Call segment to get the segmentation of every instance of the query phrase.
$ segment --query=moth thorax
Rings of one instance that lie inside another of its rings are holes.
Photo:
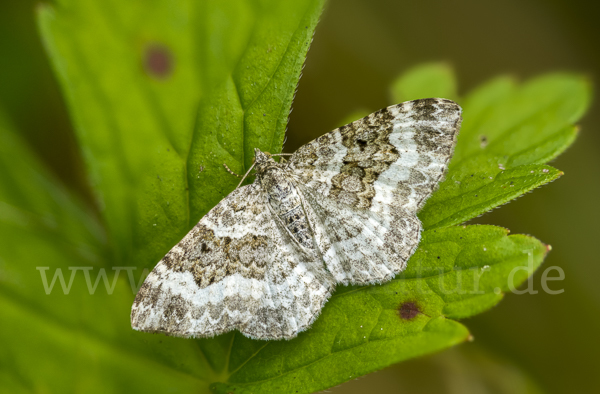
[[[299,205],[300,201],[298,194],[295,187],[288,177],[286,177],[284,171],[279,168],[268,168],[261,176],[261,184],[265,192],[268,196],[270,204],[277,213],[281,214],[285,213]]]
[[[263,177],[269,172],[275,170],[279,168],[278,164],[271,156],[267,156],[263,154],[261,156],[257,155],[255,162],[254,167],[258,176]]]

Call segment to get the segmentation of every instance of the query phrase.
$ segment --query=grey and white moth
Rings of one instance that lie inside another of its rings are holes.
[[[209,337],[236,329],[248,337],[260,339],[291,339],[311,326],[337,284],[373,284],[388,281],[404,269],[419,242],[422,226],[416,214],[442,181],[453,153],[461,122],[461,108],[451,100],[430,98],[393,105],[328,133],[303,146],[286,163],[278,163],[267,153],[255,150],[256,179],[252,184],[238,188],[220,202],[162,259],[148,276],[136,297],[131,312],[132,327],[137,330],[183,337]]]

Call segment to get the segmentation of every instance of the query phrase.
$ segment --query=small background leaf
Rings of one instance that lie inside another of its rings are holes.
[[[457,85],[454,73],[451,67],[445,63],[428,63],[430,64],[419,65],[407,71],[393,82],[391,89],[392,103],[396,103],[423,98],[430,98],[434,97],[445,98],[453,100],[457,100]]]
[[[572,124],[579,120],[590,102],[590,88],[586,79],[576,75],[550,74],[531,81],[520,87],[509,79],[503,78],[492,81],[472,93],[463,101],[463,122],[455,154],[450,164],[449,175],[419,214],[425,228],[432,228],[460,223],[488,211],[561,176],[562,172],[543,164],[564,151],[576,138],[576,128]]]

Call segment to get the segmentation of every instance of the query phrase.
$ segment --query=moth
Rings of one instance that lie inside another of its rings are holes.
[[[417,213],[442,181],[453,153],[461,122],[461,109],[453,100],[430,98],[406,102],[388,107],[323,135],[301,147],[285,162],[276,162],[270,154],[255,149],[255,180],[252,184],[237,188],[217,205],[162,259],[148,276],[136,296],[131,313],[131,325],[136,330],[185,337],[211,337],[234,329],[251,338],[268,340],[291,339],[310,327],[317,317],[337,284],[379,284],[390,280],[404,269],[419,242],[422,229]]]

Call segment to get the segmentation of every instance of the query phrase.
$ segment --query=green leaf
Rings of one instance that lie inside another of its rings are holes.
[[[437,192],[431,197],[419,215],[425,228],[434,228],[461,223],[488,211],[561,176],[562,172],[544,164],[561,153],[575,140],[577,129],[573,124],[580,119],[589,104],[591,94],[588,81],[580,76],[565,74],[551,74],[533,80],[519,87],[509,78],[499,78],[479,88],[463,101],[463,122],[455,154],[450,164],[449,173]]]
[[[88,209],[66,191],[43,167],[7,123],[0,118],[0,206],[0,306],[3,334],[0,349],[0,368],[14,378],[5,383],[4,376],[0,376],[0,385],[26,391],[73,392],[85,387],[86,392],[104,392],[167,391],[175,387],[183,391],[197,391],[214,378],[201,355],[187,341],[170,338],[141,338],[131,330],[128,317],[134,293],[126,272],[122,271],[111,292],[105,290],[101,280],[94,294],[90,294],[83,268],[87,269],[92,287],[102,271],[108,273],[109,288],[114,283],[113,264],[108,257],[105,234]],[[59,278],[53,279],[58,272],[62,273],[65,291]],[[135,281],[139,281],[140,273],[132,270]],[[50,290],[46,292],[43,282],[44,277]]]
[[[241,392],[265,393],[274,392],[293,392],[308,393],[321,390],[400,361],[430,353],[464,341],[470,336],[465,327],[450,318],[468,317],[494,306],[502,297],[502,293],[526,280],[541,263],[547,251],[547,247],[532,237],[520,235],[507,236],[508,230],[492,226],[465,226],[426,231],[418,250],[409,262],[407,270],[391,282],[381,285],[343,288],[334,295],[312,328],[292,341],[253,341],[237,333],[228,335],[221,349],[226,353],[230,349],[228,359],[218,364],[225,382],[212,385],[214,393]]]
[[[254,341],[234,332],[210,339],[190,340],[133,332],[127,321],[135,289],[124,274],[118,277],[113,291],[91,294],[80,270],[68,296],[57,290],[46,296],[36,266],[61,268],[66,275],[70,267],[91,267],[94,280],[99,269],[119,266],[152,267],[204,213],[231,191],[238,181],[224,170],[223,164],[240,173],[250,166],[253,147],[279,153],[295,86],[324,1],[225,0],[220,2],[170,1],[61,0],[58,7],[42,6],[39,10],[39,28],[65,94],[100,209],[102,225],[46,173],[17,139],[0,161],[0,233],[13,247],[0,250],[0,301],[7,338],[0,348],[0,364],[14,376],[5,386],[31,391],[96,391],[263,392],[311,392],[329,387],[394,363],[449,347],[469,338],[468,330],[454,319],[469,317],[495,305],[509,289],[525,281],[541,263],[549,248],[530,236],[508,235],[506,230],[491,226],[454,226],[559,176],[560,172],[542,164],[564,150],[576,138],[572,125],[581,116],[589,99],[589,87],[579,76],[551,75],[518,87],[509,78],[497,79],[468,96],[464,103],[465,121],[448,177],[419,215],[428,230],[404,273],[385,285],[339,288],[311,329],[292,341]],[[456,83],[449,67],[437,64],[413,69],[393,86],[396,101],[433,96],[456,98]],[[21,157],[26,158],[20,166],[11,165]],[[34,172],[43,174],[27,183]]]
[[[188,161],[188,178],[190,190],[190,227],[194,224],[217,203],[234,189],[240,181],[226,172],[222,164],[243,175],[251,165],[254,157],[254,147],[273,153],[281,153],[288,117],[303,63],[323,4],[321,0],[294,2],[272,2],[256,11],[257,16],[256,27],[247,44],[247,49],[229,76],[207,99],[202,101]]]
[[[155,1],[152,8],[141,2],[64,1],[58,8],[43,6],[39,9],[40,28],[69,105],[109,239],[88,211],[75,211],[77,204],[53,199],[57,185],[52,178],[36,183],[29,178],[40,168],[28,171],[27,148],[17,149],[11,144],[3,145],[10,154],[2,157],[2,198],[3,241],[15,246],[0,250],[1,281],[18,285],[19,290],[4,286],[0,300],[6,338],[1,347],[0,363],[20,379],[8,383],[25,389],[57,392],[76,391],[85,386],[85,392],[118,392],[153,391],[207,392],[209,383],[218,380],[207,356],[191,340],[141,335],[131,329],[128,317],[136,290],[123,270],[109,293],[105,290],[98,270],[107,269],[109,286],[118,273],[110,274],[114,267],[151,267],[200,217],[190,218],[190,208],[200,209],[190,203],[187,188],[198,188],[196,173],[188,166],[190,143],[195,149],[207,127],[202,118],[212,119],[217,99],[227,93],[231,78],[239,78],[245,107],[243,134],[226,136],[241,144],[263,136],[263,125],[252,119],[252,109],[268,110],[271,116],[271,151],[280,149],[287,116],[299,74],[323,1],[301,1],[290,4],[275,1],[210,3]],[[39,211],[33,226],[18,230],[33,220],[7,204],[30,200]],[[46,273],[48,285],[60,268],[67,288],[74,277],[67,296],[62,293],[60,278],[46,296],[40,275]],[[231,175],[223,171],[221,158],[214,158],[223,174],[217,171],[204,181],[214,184]],[[97,291],[92,295],[81,270],[72,267],[88,267],[92,285],[100,277]],[[47,220],[61,232],[40,231],[37,221]],[[248,69],[248,65],[270,63],[272,67]],[[202,201],[206,210],[219,199]],[[219,149],[222,141],[203,141]],[[220,119],[233,125],[235,116]],[[132,279],[139,283],[139,268]],[[63,370],[78,371],[74,376]],[[36,266],[50,268],[39,271]]]
[[[274,153],[280,151],[292,99],[308,47],[324,0],[306,0],[293,2],[228,0],[212,2],[154,0],[151,6],[145,1],[62,0],[60,8],[42,6],[38,15],[41,33],[63,88],[115,255],[115,260],[142,267],[155,263],[213,206],[236,186],[237,180],[225,171],[223,163],[240,172],[250,164],[254,146]]]

